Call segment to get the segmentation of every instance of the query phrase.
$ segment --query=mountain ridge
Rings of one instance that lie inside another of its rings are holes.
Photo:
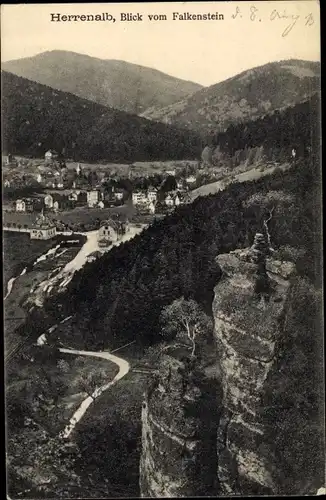
[[[138,114],[149,107],[163,106],[174,103],[201,88],[200,84],[177,78],[155,69],[121,60],[109,59],[102,59],[70,51],[55,50],[43,52],[31,57],[2,62],[2,69],[17,75],[61,91],[67,92],[103,105]]]
[[[200,90],[175,104],[159,109],[148,110],[140,115],[153,120],[198,130],[223,132],[229,125],[253,119],[260,118],[269,113],[278,110],[294,105],[305,100],[318,91],[320,87],[320,62],[293,59],[272,62],[246,70],[225,80]]]

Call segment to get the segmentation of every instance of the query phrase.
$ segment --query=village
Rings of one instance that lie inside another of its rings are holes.
[[[201,185],[215,180],[219,169],[206,169],[198,162],[184,162],[179,165],[109,165],[87,165],[66,160],[63,155],[53,150],[47,150],[43,159],[17,158],[10,154],[2,157],[4,229],[14,231],[29,231],[32,238],[49,238],[54,236],[53,229],[41,232],[35,228],[35,215],[42,213],[51,219],[56,229],[60,231],[82,229],[91,230],[100,226],[101,221],[118,214],[120,219],[124,215],[139,222],[148,222],[154,217],[162,217],[180,205],[192,202],[189,192]]]

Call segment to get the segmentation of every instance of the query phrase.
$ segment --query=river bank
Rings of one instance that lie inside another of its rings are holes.
[[[31,263],[35,261],[37,257],[49,250],[53,245],[53,240],[31,240],[28,233],[18,233],[3,231],[3,251],[4,255],[3,270],[3,284],[4,294],[6,292],[8,281],[12,278],[18,276],[28,263]]]
[[[5,321],[4,319],[5,331],[4,341],[5,349],[5,360],[13,353],[22,341],[21,335],[18,333],[18,329],[23,326],[28,316],[29,310],[26,304],[34,289],[56,269],[62,268],[75,257],[80,248],[78,247],[61,248],[57,240],[43,242],[48,244],[35,247],[39,250],[37,254],[34,246],[32,252],[26,256],[21,246],[20,262],[15,263],[20,269],[24,266],[20,274],[10,278],[7,282],[4,294],[5,299],[4,303]],[[10,258],[10,253],[5,255],[5,261]],[[18,250],[15,255],[17,259]],[[41,249],[44,252],[40,253]]]

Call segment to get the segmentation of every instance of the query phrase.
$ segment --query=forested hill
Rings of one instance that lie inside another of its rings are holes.
[[[230,125],[225,132],[208,136],[208,143],[215,152],[216,159],[225,163],[231,168],[244,161],[250,164],[255,162],[257,154],[263,155],[266,160],[279,162],[288,161],[291,156],[292,149],[295,149],[297,156],[302,157],[306,155],[311,151],[315,151],[319,142],[320,130],[320,100],[318,95],[314,95],[308,100],[280,111],[276,111],[259,119],[235,125]]]
[[[93,161],[103,159],[115,162],[125,162],[173,159],[197,159],[201,150],[201,142],[196,134],[163,124],[155,123],[146,119],[94,103],[67,93],[61,92],[7,72],[2,72],[3,151],[19,154],[41,156],[50,148],[61,152],[65,147],[65,155],[76,160]]]
[[[320,89],[320,66],[318,62],[299,60],[286,60],[270,63],[245,71],[231,78],[203,89],[177,103],[161,109],[148,110],[142,115],[148,118],[166,123],[176,124],[200,131],[210,131],[217,132],[224,131],[229,125],[260,118],[275,111],[297,104],[307,99]]]
[[[41,53],[34,56],[6,62],[1,65],[4,70],[59,90],[71,93],[79,97],[87,99],[102,105],[115,108],[130,113],[140,114],[150,107],[160,107],[172,104],[203,88],[199,84],[173,77],[155,69],[117,60],[105,60],[69,51],[54,50]]]

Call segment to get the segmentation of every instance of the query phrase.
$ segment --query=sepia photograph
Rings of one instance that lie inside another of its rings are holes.
[[[1,114],[4,337],[4,379],[6,498],[10,500],[212,497],[307,496],[325,495],[325,408],[322,227],[320,3],[316,0],[257,1],[1,4]]]

